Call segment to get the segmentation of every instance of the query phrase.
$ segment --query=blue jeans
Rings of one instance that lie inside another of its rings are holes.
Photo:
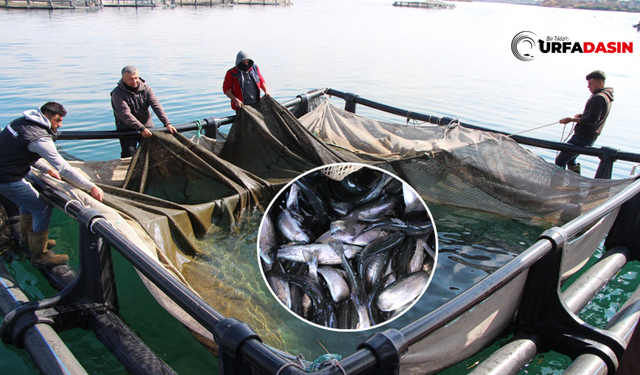
[[[48,204],[37,190],[29,183],[23,179],[19,181],[11,183],[0,183],[0,193],[12,201],[20,207],[20,214],[31,214],[33,221],[33,232],[39,232],[48,230],[52,213],[52,207]]]
[[[576,153],[565,151],[561,151],[555,160],[555,164],[560,167],[565,168],[566,165],[572,166],[576,165],[576,160],[579,155],[580,154]],[[592,146],[595,142],[595,140],[591,141],[586,140],[575,135],[573,135],[566,143],[570,144],[583,147],[588,146]]]

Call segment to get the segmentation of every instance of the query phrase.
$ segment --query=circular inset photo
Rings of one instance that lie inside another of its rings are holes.
[[[385,324],[400,316],[418,301],[430,282],[437,259],[437,234],[430,211],[413,188],[395,176],[381,169],[361,164],[346,163],[329,165],[310,171],[289,183],[270,204],[260,226],[258,242],[258,259],[264,279],[276,299],[294,315],[316,326],[334,330],[362,330]]]

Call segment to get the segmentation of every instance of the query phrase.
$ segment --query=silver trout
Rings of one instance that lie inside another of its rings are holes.
[[[381,291],[377,299],[377,307],[382,311],[389,312],[394,311],[412,302],[422,294],[428,283],[430,275],[427,272],[419,271],[411,274],[404,275]]]
[[[336,265],[341,264],[341,259],[331,247],[329,244],[313,243],[315,244],[295,245],[284,245],[279,248],[277,254],[277,258],[287,260],[305,263],[304,251],[312,252],[318,250],[318,264],[323,265]],[[362,250],[363,247],[351,245],[345,245],[344,250],[346,257],[350,259],[352,258]]]
[[[280,231],[289,241],[299,243],[308,243],[310,240],[309,236],[303,231],[299,224],[291,215],[288,210],[285,209],[279,214],[277,222],[277,226]]]

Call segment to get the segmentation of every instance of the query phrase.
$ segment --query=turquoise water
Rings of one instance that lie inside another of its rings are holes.
[[[290,7],[179,7],[173,8],[34,11],[0,9],[0,127],[25,111],[51,99],[62,102],[69,111],[63,129],[114,129],[108,94],[118,81],[121,67],[133,63],[156,92],[174,124],[232,113],[221,88],[225,71],[233,64],[237,51],[243,49],[256,59],[275,99],[287,100],[304,91],[327,86],[360,94],[366,98],[425,113],[460,117],[462,121],[515,133],[554,122],[561,118],[581,111],[588,96],[584,75],[593,69],[605,69],[609,78],[607,84],[616,88],[616,98],[609,121],[597,144],[618,147],[625,151],[637,152],[640,83],[638,55],[547,55],[530,62],[521,62],[511,54],[510,43],[516,33],[529,29],[541,37],[549,35],[567,36],[573,41],[620,41],[640,43],[640,35],[630,26],[637,22],[637,13],[586,11],[488,3],[456,3],[456,9],[439,11],[391,7],[389,0],[300,0]],[[127,263],[115,254],[122,311],[127,322],[179,373],[216,372],[216,362],[175,319],[158,307]],[[435,216],[439,226],[459,226],[442,232],[440,240],[444,247],[442,262],[457,262],[487,253],[504,262],[517,250],[502,252],[507,242],[521,250],[538,235],[503,218],[495,223],[453,212]],[[99,373],[123,373],[120,364],[86,331],[62,333],[85,366]],[[119,156],[118,141],[60,142],[70,154],[89,160],[104,160]],[[44,279],[33,275],[27,262],[13,261],[10,267],[31,298],[40,299],[54,294]],[[0,345],[0,373],[37,373],[23,350]],[[51,231],[69,250],[74,265],[77,238],[73,221],[56,211]],[[482,278],[491,269],[483,268],[441,287],[443,293],[456,294],[472,281]],[[559,141],[563,129],[556,125],[529,132],[528,136]],[[581,156],[584,174],[593,175],[599,160]],[[631,167],[630,163],[617,163],[614,178],[628,177]],[[550,151],[534,150],[550,162],[556,156]],[[368,115],[374,112],[358,107],[358,114]]]

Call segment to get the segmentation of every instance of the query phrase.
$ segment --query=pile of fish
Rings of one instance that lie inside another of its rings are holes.
[[[414,303],[428,285],[436,257],[436,236],[430,216],[425,206],[410,187],[390,174],[374,168],[365,167],[337,181],[328,177],[319,169],[296,180],[278,195],[263,218],[259,235],[259,257],[263,273],[272,291],[288,309],[310,322],[324,327],[349,330],[369,328],[396,317]]]

